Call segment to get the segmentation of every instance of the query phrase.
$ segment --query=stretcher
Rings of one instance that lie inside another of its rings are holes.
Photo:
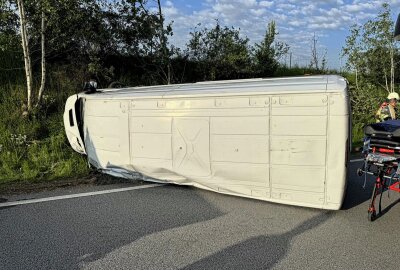
[[[400,120],[390,120],[380,123],[367,125],[364,129],[365,136],[363,149],[364,159],[364,164],[357,172],[359,176],[365,175],[365,180],[367,175],[373,175],[375,178],[374,186],[368,209],[368,221],[374,221],[382,212],[382,198],[384,191],[389,190],[400,193],[400,168],[399,164],[400,160]],[[378,210],[378,214],[376,208],[377,198],[379,195]]]

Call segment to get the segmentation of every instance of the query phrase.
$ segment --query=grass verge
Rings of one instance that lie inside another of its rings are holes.
[[[25,100],[23,89],[22,85],[9,85],[0,86],[0,113],[2,116],[0,119],[0,184],[3,185],[7,183],[18,182],[39,182],[76,177],[87,176],[89,171],[85,157],[74,152],[69,145],[65,135],[62,118],[63,111],[65,100],[69,96],[69,92],[60,93],[59,91],[48,91],[42,106],[34,111],[27,117],[22,115],[22,109],[23,105],[21,101]]]

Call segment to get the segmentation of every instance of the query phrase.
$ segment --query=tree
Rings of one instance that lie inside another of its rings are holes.
[[[29,44],[36,39],[40,40],[40,51],[41,75],[40,86],[37,92],[36,103],[35,108],[40,105],[45,88],[46,76],[46,34],[45,36],[46,20],[47,16],[52,17],[49,15],[55,11],[52,7],[54,3],[50,0],[33,1],[25,0],[17,0],[18,10],[20,22],[20,31],[22,47],[24,55],[25,70],[27,85],[27,112],[23,112],[26,113],[32,109],[32,104],[34,100],[33,94],[33,70],[31,49]],[[35,20],[39,18],[40,23],[35,25]]]
[[[380,86],[389,93],[394,91],[395,83],[395,57],[398,52],[393,36],[394,27],[394,23],[391,18],[390,6],[386,3],[384,3],[381,10],[376,18],[367,21],[364,25],[360,26],[354,25],[351,29],[350,35],[346,38],[346,44],[342,50],[342,55],[347,57],[347,68],[354,71],[356,75],[356,83],[358,88],[361,79],[369,83]]]
[[[167,51],[167,34],[164,28],[164,17],[162,14],[162,9],[160,0],[157,0],[159,15],[159,21],[160,29],[159,27],[160,43],[161,59],[161,63],[162,71],[164,71],[164,67],[165,65],[167,69],[167,73],[163,72],[163,74],[165,74],[167,84],[171,84],[171,71],[170,58]]]
[[[361,27],[355,24],[350,28],[350,35],[346,39],[345,45],[343,46],[342,51],[341,57],[347,57],[346,68],[349,70],[354,70],[355,74],[355,82],[357,90],[359,90],[359,73],[361,68],[364,64],[362,63],[363,59],[362,54],[362,47],[361,43],[360,38]]]
[[[41,34],[40,32],[41,40],[41,81],[37,99],[36,108],[40,105],[45,88],[46,78],[46,56],[45,35],[45,22],[46,18],[45,13],[45,7],[46,3],[42,0],[40,5],[41,13],[40,11],[41,17]]]
[[[118,1],[110,2],[106,0],[16,0],[18,10],[12,10],[13,0],[1,0],[0,6],[8,8],[9,13],[14,12],[19,17],[19,24],[14,31],[20,35],[22,49],[24,56],[24,66],[27,89],[27,111],[32,110],[32,104],[36,101],[36,108],[40,105],[45,88],[47,69],[47,59],[68,58],[81,59],[83,63],[87,62],[88,71],[95,74],[102,72],[107,74],[108,70],[102,67],[100,58],[110,53],[115,53],[121,51],[121,33],[123,27],[128,27],[118,19],[119,11],[133,1]],[[34,72],[38,69],[34,66],[40,62],[40,84],[37,89],[34,84]],[[13,23],[0,17],[0,27],[10,29]]]
[[[311,41],[311,55],[310,66],[309,64],[310,69],[315,69],[316,72],[320,73],[325,71],[327,67],[327,61],[326,56],[327,52],[326,49],[322,55],[321,54],[318,49],[318,39],[314,32],[314,34]]]
[[[385,88],[387,92],[394,92],[394,58],[395,46],[393,34],[394,30],[394,23],[391,18],[390,6],[385,2],[382,6],[382,10],[375,19],[368,21],[364,26],[363,38],[364,52],[364,56],[366,59],[366,65],[364,68],[369,77]]]
[[[276,30],[276,25],[274,21],[271,21],[268,25],[263,41],[259,44],[255,44],[255,54],[254,52],[255,60],[255,73],[261,76],[272,76],[278,67],[279,65],[279,59],[289,51],[289,47],[286,43],[280,42],[275,40],[278,33]]]
[[[30,111],[32,107],[32,91],[33,85],[32,66],[30,50],[29,45],[29,40],[27,30],[27,22],[25,9],[24,2],[23,0],[17,0],[18,10],[19,11],[20,27],[21,40],[24,56],[25,72],[27,87],[27,110]]]
[[[18,34],[19,24],[19,19],[16,11],[17,7],[13,5],[8,1],[4,0],[0,0],[0,82],[14,82],[24,76],[24,72],[23,68],[24,64],[23,53],[21,48],[21,44],[20,37]]]
[[[217,20],[216,26],[211,29],[204,28],[200,30],[195,29],[194,31],[190,33],[191,37],[187,45],[186,53],[189,60],[197,62],[199,66],[199,72],[203,73],[203,80],[228,79],[236,78],[244,76],[249,73],[249,69],[251,62],[248,43],[250,39],[240,37],[240,31],[234,28],[222,27]]]
[[[355,134],[362,134],[362,129],[364,125],[373,121],[375,112],[388,93],[395,91],[395,81],[394,72],[396,63],[394,59],[398,56],[398,50],[393,40],[393,28],[394,24],[390,15],[390,6],[384,3],[377,16],[362,25],[353,25],[350,30],[350,35],[346,38],[346,42],[342,49],[342,56],[347,58],[346,68],[351,72],[348,77],[350,82],[349,91],[351,102],[354,125],[353,129]]]
[[[267,29],[265,33],[264,40],[260,43],[255,45],[254,60],[255,58],[255,73],[261,76],[272,76],[278,67],[279,65],[279,59],[289,51],[289,47],[285,42],[275,41],[277,34],[275,20],[268,23]]]
[[[16,8],[10,1],[6,0],[0,0],[0,51],[3,52],[9,50],[15,49],[15,47],[19,47],[21,43],[17,36],[19,20]]]

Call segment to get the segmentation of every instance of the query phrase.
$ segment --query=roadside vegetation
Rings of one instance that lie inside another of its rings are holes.
[[[49,89],[48,93],[43,96],[43,100],[40,108],[33,110],[29,115],[23,116],[25,106],[22,101],[26,98],[25,94],[23,81],[18,82],[14,81],[7,84],[2,84],[0,94],[0,185],[15,181],[37,181],[52,180],[60,178],[69,178],[83,176],[88,174],[88,169],[85,159],[81,156],[73,152],[66,139],[65,133],[63,128],[62,115],[64,103],[68,95],[73,93],[70,88],[66,87],[62,92],[57,89]]]
[[[43,181],[84,176],[89,174],[86,159],[73,151],[66,140],[62,117],[65,99],[80,90],[84,82],[94,78],[102,89],[114,84],[131,86],[182,83],[210,80],[337,73],[327,69],[326,53],[319,51],[316,37],[310,37],[310,64],[306,66],[284,66],[281,58],[290,51],[289,45],[279,41],[279,35],[273,20],[267,25],[263,41],[253,46],[249,39],[241,36],[239,29],[222,25],[216,20],[214,27],[209,29],[198,24],[190,34],[190,39],[184,48],[176,48],[168,42],[173,33],[173,25],[164,22],[160,1],[152,0],[108,1],[104,0],[41,0],[0,0],[0,185],[17,181]],[[395,83],[399,81],[399,76],[390,69],[398,70],[399,54],[390,34],[393,29],[389,6],[384,5],[380,16],[363,26],[354,26],[342,52],[348,61],[347,72],[343,75],[350,81],[351,99],[353,109],[354,141],[361,142],[363,125],[372,122],[374,113],[389,91],[396,91]]]
[[[399,92],[400,72],[400,61],[399,44],[394,41],[394,23],[392,19],[390,7],[388,4],[383,4],[377,17],[372,19],[361,25],[354,25],[350,28],[350,32],[343,47],[342,54],[347,60],[346,65],[347,71],[344,75],[350,81],[350,92],[353,115],[353,142],[359,145],[363,137],[362,127],[369,123],[375,122],[374,116],[380,105],[384,101],[390,92]]]

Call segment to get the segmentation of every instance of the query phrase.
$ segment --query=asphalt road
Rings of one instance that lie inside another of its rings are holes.
[[[0,269],[193,269],[399,269],[399,244],[400,206],[398,194],[392,193],[389,200],[385,195],[384,206],[394,203],[384,215],[372,223],[367,221],[367,201],[372,190],[371,180],[364,191],[362,187],[363,180],[355,176],[356,163],[351,163],[348,190],[343,210],[337,211],[327,211],[289,206],[218,194],[193,188],[169,185],[100,195],[0,208]],[[92,191],[99,189],[121,187],[116,185],[107,187],[85,187],[11,197],[7,198],[12,201]]]

